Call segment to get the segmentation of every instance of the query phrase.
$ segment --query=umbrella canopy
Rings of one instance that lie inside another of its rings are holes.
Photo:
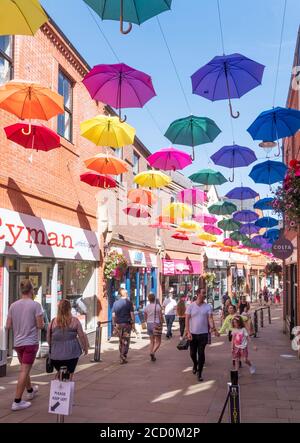
[[[119,116],[121,119],[120,110],[123,108],[141,108],[152,98],[156,95],[150,76],[123,63],[107,65],[103,64],[95,66],[84,78],[83,82],[93,99],[97,100],[119,109]]]
[[[194,153],[194,147],[197,146],[208,143],[212,143],[221,132],[221,131],[214,121],[206,117],[199,117],[192,115],[187,117],[179,119],[173,122],[169,127],[165,135],[172,143],[187,146],[193,147],[193,160],[195,156]]]
[[[105,189],[110,188],[115,188],[117,185],[116,181],[111,177],[108,176],[90,172],[86,172],[86,173],[80,175],[80,180],[90,185],[91,186],[97,187]]]
[[[233,219],[236,221],[250,223],[256,221],[258,218],[259,217],[257,213],[249,210],[241,210],[243,211],[239,211],[233,214]]]
[[[264,198],[259,200],[253,205],[254,209],[265,210],[270,210],[272,209],[272,205],[275,199],[273,198]]]
[[[151,216],[151,215],[146,207],[141,206],[137,205],[131,205],[124,209],[123,208],[123,212],[126,214],[136,218],[147,218]]]
[[[219,220],[214,216],[208,215],[204,215],[203,219],[203,223],[209,225],[213,225]]]
[[[81,131],[81,135],[89,140],[97,146],[109,146],[115,148],[119,148],[128,145],[133,144],[136,132],[134,128],[129,125],[125,123],[120,122],[119,117],[113,117],[100,115],[93,118],[85,121],[80,124]]]
[[[167,216],[161,216],[157,217],[157,222],[160,223],[166,224],[170,224],[174,225],[176,222],[175,218]]]
[[[150,224],[149,227],[151,228],[160,229],[171,230],[171,227],[167,224],[165,224],[157,222],[153,224]]]
[[[224,246],[220,248],[220,251],[225,252],[233,253],[232,252],[234,251],[232,247],[228,247]]]
[[[232,219],[225,219],[218,222],[218,227],[225,231],[234,231],[240,228],[241,225],[242,224]]]
[[[260,229],[260,227],[253,223],[247,223],[243,225],[242,225],[239,230],[240,233],[246,235],[251,235],[259,233]]]
[[[207,246],[207,243],[203,241],[198,241],[200,242],[192,242],[192,244],[198,246],[203,247]]]
[[[209,225],[204,225],[203,230],[204,228],[204,231],[210,234],[215,235],[220,235],[224,232],[222,230],[215,226]]]
[[[236,241],[243,241],[248,240],[248,237],[246,235],[242,234],[238,231],[235,231],[230,234],[230,238]]]
[[[157,201],[157,197],[153,195],[151,191],[139,188],[137,189],[132,189],[128,191],[127,196],[127,197],[131,202],[147,206],[150,206]]]
[[[251,242],[252,240],[252,243],[256,244],[261,245],[266,243],[266,239],[261,235],[257,235],[253,237],[252,236]]]
[[[278,226],[279,221],[276,219],[272,217],[263,217],[256,220],[255,225],[261,228],[271,228],[277,226]]]
[[[192,208],[189,206],[185,204],[181,203],[171,203],[163,209],[163,214],[170,216],[172,218],[176,219],[181,218],[179,219],[184,219],[192,214]]]
[[[113,20],[120,21],[120,29],[122,34],[128,34],[132,28],[132,22],[139,25],[157,15],[163,12],[171,9],[172,0],[156,0],[151,2],[143,0],[111,0],[108,2],[105,0],[83,0],[104,20]],[[129,23],[129,28],[124,31],[124,21]]]
[[[98,154],[84,161],[85,164],[88,169],[92,169],[101,174],[119,175],[123,173],[128,171],[127,163],[124,161],[112,155],[104,154]]]
[[[255,165],[252,169],[249,175],[255,183],[272,184],[283,181],[287,170],[287,166],[284,163],[276,161],[267,160],[265,162]]]
[[[148,170],[150,171],[145,171],[138,174],[134,177],[134,182],[144,187],[155,188],[161,188],[171,183],[172,179],[168,175],[161,173],[163,172],[152,170]]]
[[[4,128],[7,138],[12,141],[24,147],[24,148],[33,149],[43,151],[49,151],[53,149],[57,148],[61,146],[60,142],[60,138],[55,132],[45,126],[31,125],[31,132],[29,132],[29,124],[18,123]]]
[[[257,160],[257,158],[253,150],[249,148],[237,145],[233,144],[235,145],[229,146],[225,146],[221,148],[221,149],[211,156],[211,158],[216,165],[218,165],[229,168],[233,170],[232,174],[232,178],[228,180],[232,182],[234,181],[234,168],[248,166]]]
[[[189,231],[198,231],[202,230],[202,228],[200,224],[195,221],[185,220],[187,221],[182,221],[179,225],[179,227],[185,229]]]
[[[44,11],[38,0],[6,0],[0,2],[0,35],[34,35],[41,26],[48,21],[48,17]]]
[[[233,247],[238,246],[239,243],[237,243],[239,242],[231,238],[225,238],[223,242],[224,245],[226,246]]]
[[[189,240],[189,237],[185,234],[179,232],[174,234],[171,237],[175,239],[185,241]]]
[[[280,234],[280,230],[278,229],[269,229],[264,233],[263,237],[269,241],[275,241],[279,239]]]
[[[226,201],[222,203],[219,202],[208,207],[208,209],[209,213],[217,215],[230,215],[237,210],[237,206],[234,204]]]
[[[190,155],[184,152],[179,150],[172,147],[168,147],[170,148],[165,148],[158,151],[148,157],[147,159],[150,165],[155,168],[167,171],[170,170],[181,170],[193,163]]]
[[[295,109],[289,108],[276,107],[261,113],[247,130],[254,140],[260,140],[272,142],[282,138],[293,136],[300,128],[300,111]]]
[[[212,170],[213,169],[203,169],[194,174],[193,174],[189,177],[193,182],[202,184],[207,185],[221,185],[228,181],[227,180],[220,172]]]
[[[216,242],[217,238],[215,235],[213,235],[206,233],[202,233],[204,234],[199,234],[198,237],[201,241],[202,240],[210,242]]]
[[[212,101],[228,99],[230,108],[231,116],[236,118],[240,115],[234,115],[232,111],[231,99],[241,97],[254,88],[261,84],[264,70],[264,66],[240,54],[236,53],[230,55],[216,56],[207,64],[194,73],[191,78],[192,78],[193,93]]]
[[[242,187],[237,187],[228,192],[226,195],[227,198],[237,200],[245,200],[255,198],[260,195],[257,192],[248,187]]]
[[[177,194],[177,200],[180,202],[188,204],[193,206],[194,205],[201,204],[205,203],[208,199],[207,197],[207,193],[199,189],[192,188],[190,189],[185,189],[181,191]]]

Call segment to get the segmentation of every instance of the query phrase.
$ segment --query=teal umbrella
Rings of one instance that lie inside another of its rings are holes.
[[[234,221],[236,220],[230,219],[226,219],[222,220],[217,223],[218,227],[225,231],[233,231],[237,230],[241,227],[241,223]]]
[[[227,182],[227,180],[220,172],[210,169],[203,169],[193,174],[189,177],[193,182],[202,184],[207,185],[221,185],[226,182]]]
[[[235,231],[230,234],[230,238],[236,241],[242,241],[243,243],[243,244],[248,241],[249,241],[248,237],[246,235],[242,234],[238,231]]]
[[[99,0],[83,0],[104,20],[115,20],[120,21],[120,32],[127,35],[132,29],[132,23],[138,24],[138,25],[163,12],[171,9],[172,0]],[[124,31],[124,22],[129,22],[129,28]]]
[[[221,132],[220,128],[216,124],[214,121],[206,117],[199,117],[192,115],[187,117],[176,120],[170,125],[165,135],[172,143],[192,147],[193,151],[193,161],[195,157],[194,147],[197,146],[208,143],[212,143]]]
[[[209,207],[208,208],[209,213],[217,215],[230,215],[237,210],[237,209],[236,205],[230,202],[225,202],[221,203],[216,203],[212,205]]]

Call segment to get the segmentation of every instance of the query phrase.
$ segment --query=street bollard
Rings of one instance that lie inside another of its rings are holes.
[[[228,403],[229,420],[231,424],[232,423],[237,424],[241,422],[240,401],[240,394],[238,380],[238,370],[230,370],[230,376],[231,382],[228,383],[228,392],[221,414],[217,423],[221,423]]]
[[[271,309],[269,305],[268,310],[268,314],[269,324],[271,324]]]
[[[101,322],[97,322],[97,325],[95,339],[95,345],[94,358],[90,361],[93,362],[101,362],[101,353],[102,335],[102,331]]]
[[[64,382],[69,380],[69,374],[68,370],[66,366],[62,366],[59,371],[59,381]],[[57,414],[57,423],[64,423],[64,415]]]
[[[260,325],[263,329],[264,325],[264,316],[263,309],[261,309],[260,312]]]
[[[254,314],[254,330],[255,332],[254,337],[257,337],[258,329],[258,320],[257,311],[255,311]]]

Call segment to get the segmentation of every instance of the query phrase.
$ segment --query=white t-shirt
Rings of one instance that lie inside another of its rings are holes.
[[[195,302],[194,302],[188,306],[185,313],[191,316],[190,321],[190,332],[193,334],[207,334],[209,331],[209,325],[208,318],[211,313],[212,315],[212,305],[205,303],[199,305]]]
[[[149,303],[144,310],[144,314],[145,312],[147,315],[147,323],[160,323],[160,318],[161,308],[159,304],[157,302],[156,307],[156,312],[155,309],[155,303]],[[154,318],[155,316],[155,320]]]
[[[172,299],[168,297],[164,300],[163,305],[165,309],[165,315],[176,315],[176,309],[177,303],[172,297]]]
[[[247,330],[244,328],[238,329],[234,328],[233,330],[232,328],[232,340],[235,347],[239,349],[244,349],[247,347],[248,343],[248,339],[249,335]]]

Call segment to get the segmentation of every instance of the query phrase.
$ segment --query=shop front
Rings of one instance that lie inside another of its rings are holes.
[[[199,280],[203,272],[202,262],[198,260],[191,260],[188,256],[184,259],[172,259],[170,258],[162,260],[162,292],[165,297],[170,287],[174,288],[175,298],[178,299],[182,294],[192,298],[194,297],[199,286]]]

